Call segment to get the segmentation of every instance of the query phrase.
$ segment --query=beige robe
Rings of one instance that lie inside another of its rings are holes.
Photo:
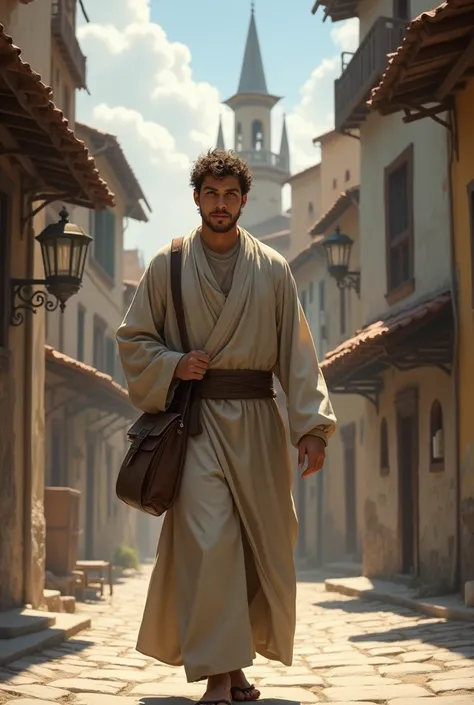
[[[289,666],[292,662],[295,621],[296,582],[293,555],[297,530],[292,493],[291,463],[287,448],[283,423],[275,400],[202,400],[203,434],[189,440],[183,480],[176,505],[166,514],[136,649],[172,666],[184,665],[188,681],[251,666],[256,652]],[[335,430],[335,419],[307,323],[298,301],[296,286],[286,260],[241,229],[239,250],[231,289],[227,298],[218,287],[197,230],[184,240],[182,279],[186,320],[191,347],[207,351],[214,369],[274,370],[287,396],[291,440],[294,445],[308,432],[327,439]],[[132,404],[142,411],[155,412],[166,409],[176,387],[173,375],[182,353],[170,290],[170,245],[157,252],[144,275],[117,337]]]

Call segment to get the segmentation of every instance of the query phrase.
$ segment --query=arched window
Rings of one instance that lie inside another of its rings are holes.
[[[431,469],[432,472],[442,472],[444,469],[444,439],[443,416],[443,411],[440,402],[436,399],[431,406],[430,417],[430,447]]]
[[[264,147],[264,138],[263,125],[260,120],[254,120],[252,126],[252,146],[253,150],[258,151],[262,151]]]
[[[243,148],[242,123],[238,122],[236,126],[236,150],[237,152],[241,152]]]
[[[387,422],[384,417],[381,422],[380,431],[380,474],[383,476],[388,476],[390,471],[389,468],[389,456],[388,433],[388,429]]]

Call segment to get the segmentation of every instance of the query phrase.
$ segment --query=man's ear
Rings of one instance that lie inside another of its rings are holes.
[[[195,204],[199,207],[199,195],[197,191],[195,189],[193,192],[193,196]]]
[[[245,194],[244,196],[243,194],[242,201],[242,207],[246,207],[245,206],[247,202],[248,196],[248,194]]]

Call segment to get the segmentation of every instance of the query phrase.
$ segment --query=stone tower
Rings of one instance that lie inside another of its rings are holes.
[[[290,174],[290,159],[286,125],[285,121],[283,127],[280,152],[276,154],[271,151],[271,111],[281,98],[268,92],[256,26],[253,2],[241,74],[237,93],[224,102],[233,110],[235,117],[235,148],[253,169],[253,183],[249,198],[240,221],[243,227],[249,228],[280,215],[282,210],[282,188]],[[221,149],[224,145],[222,127],[220,122],[217,143]]]

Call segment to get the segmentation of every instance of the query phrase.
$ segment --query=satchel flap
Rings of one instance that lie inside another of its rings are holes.
[[[158,437],[162,435],[172,423],[176,422],[181,416],[179,413],[165,412],[164,413],[152,414],[143,414],[132,426],[128,432],[128,438],[132,441],[140,435],[144,438],[150,436]]]

